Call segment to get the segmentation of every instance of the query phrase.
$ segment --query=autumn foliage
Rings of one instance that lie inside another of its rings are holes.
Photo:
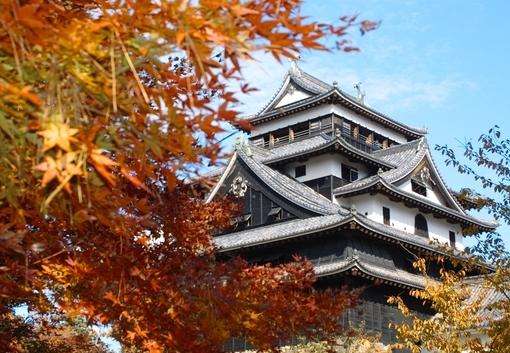
[[[256,347],[269,348],[284,340],[298,335],[325,339],[339,332],[337,317],[353,301],[351,294],[331,291],[316,293],[311,265],[302,261],[276,267],[252,266],[239,259],[220,263],[216,261],[210,235],[229,225],[229,217],[236,207],[227,201],[203,204],[205,180],[192,184],[185,182],[201,167],[215,164],[222,156],[216,138],[223,124],[238,121],[237,112],[232,108],[238,94],[253,90],[242,78],[240,61],[249,60],[256,51],[268,52],[279,60],[303,49],[325,50],[327,45],[345,51],[357,50],[344,38],[352,25],[364,32],[374,29],[378,24],[343,16],[337,25],[315,23],[300,16],[300,0],[112,1],[0,0],[0,310],[4,315],[19,303],[27,303],[31,309],[42,314],[61,309],[68,317],[84,317],[91,323],[111,324],[119,341],[145,351],[218,352],[229,337],[244,337]]]

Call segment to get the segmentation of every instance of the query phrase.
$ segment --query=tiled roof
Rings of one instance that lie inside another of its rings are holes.
[[[408,192],[393,185],[385,181],[380,174],[373,177],[362,179],[363,183],[357,183],[356,187],[347,189],[343,187],[336,189],[335,194],[340,195],[347,196],[353,193],[360,192],[367,192],[374,187],[386,189],[391,192],[392,195],[398,195],[404,198],[443,212],[450,214],[455,217],[459,218],[471,224],[482,227],[485,230],[491,230],[497,227],[499,223],[492,221],[485,221],[472,216],[464,212],[460,212],[456,210],[434,202],[423,196],[418,194]]]
[[[298,219],[224,235],[213,238],[214,243],[220,252],[224,252],[269,243],[316,233],[329,229],[332,229],[355,218],[351,216],[337,215],[329,215],[325,216],[320,216],[304,219]],[[367,275],[418,288],[423,288],[425,281],[422,276],[415,275],[394,267],[385,265],[383,261],[375,263],[365,258],[362,253],[357,253],[347,258],[338,258],[331,261],[322,262],[318,261],[313,261],[315,270],[318,276],[327,276],[339,273],[355,268]],[[402,238],[405,237],[410,239],[421,238],[411,234],[403,234],[394,234]],[[427,246],[431,246],[423,238],[413,240]],[[367,218],[366,223],[375,226]],[[385,226],[376,223],[376,226]]]
[[[282,82],[282,83],[273,96],[262,108],[256,115],[258,115],[269,110],[276,104],[279,97],[283,94],[286,87],[290,82],[293,82],[305,90],[313,94],[321,94],[330,90],[334,87],[326,83],[301,70],[296,64],[297,63],[292,63],[291,67],[286,74]]]
[[[424,139],[420,138],[407,143],[398,145],[384,149],[378,150],[373,152],[373,155],[378,158],[396,166],[400,165],[407,162],[415,156],[420,147],[420,143]]]
[[[394,165],[385,161],[385,160],[378,158],[371,154],[358,149],[346,142],[342,137],[338,136],[332,137],[325,134],[320,134],[302,140],[283,145],[270,149],[265,149],[260,147],[254,146],[253,150],[255,158],[265,164],[271,164],[283,160],[291,159],[290,158],[326,148],[337,144],[345,150],[349,151],[375,164],[389,169],[394,167]]]
[[[248,151],[249,147],[238,147],[236,150],[238,156],[256,176],[272,190],[297,205],[318,214],[335,214],[342,212],[340,206],[313,190],[309,187],[297,181],[286,176],[256,160],[252,155],[253,151]]]
[[[391,269],[364,261],[360,258],[355,256],[350,258],[323,265],[314,266],[314,270],[317,276],[321,277],[335,274],[347,271],[352,269],[356,269],[366,275],[373,277],[380,278],[393,282],[417,288],[425,288],[426,280],[422,275],[416,275],[400,269]]]
[[[280,112],[287,111],[299,106],[327,98],[333,95],[337,95],[340,100],[346,103],[354,109],[370,116],[383,123],[395,126],[415,136],[422,136],[427,133],[426,129],[415,128],[402,123],[395,120],[361,103],[358,99],[334,86],[330,85],[319,79],[303,71],[294,64],[286,75],[284,79],[283,83],[276,93],[266,105],[256,114],[247,119],[254,122],[263,117],[269,116],[276,111]],[[287,85],[292,81],[305,90],[315,95],[314,96],[273,109],[272,108],[283,93]]]
[[[475,301],[479,301],[481,308],[479,314],[481,318],[485,321],[484,324],[486,324],[488,320],[496,320],[501,317],[501,313],[498,309],[493,307],[498,303],[508,299],[505,293],[497,290],[492,286],[488,286],[485,282],[484,276],[476,276],[472,277],[467,277],[464,283],[468,285],[471,292],[470,297],[467,301],[467,303],[472,303]]]
[[[372,220],[360,214],[351,211],[348,215],[343,214],[319,216],[303,219],[297,219],[251,229],[240,231],[219,236],[214,238],[214,243],[220,252],[226,252],[279,241],[291,238],[296,238],[305,235],[316,233],[341,226],[350,222],[355,222],[359,227],[373,232],[387,238],[438,253],[442,253],[441,249],[438,245],[433,243],[427,238],[397,229]]]
[[[293,238],[312,233],[321,231],[338,226],[344,220],[348,218],[348,215],[335,214],[331,215],[319,216],[303,219],[296,219],[274,224],[223,235],[214,238],[214,243],[219,251],[231,251],[237,249],[283,240],[289,238]]]
[[[382,179],[389,183],[392,183],[399,180],[408,175],[417,167],[427,152],[424,141],[424,138],[384,150],[374,153],[378,158],[392,164],[396,165],[397,167],[381,173],[366,178],[360,179],[334,190],[335,194],[339,195],[343,194],[364,188]]]
[[[264,163],[270,163],[278,160],[285,159],[319,149],[327,145],[331,142],[331,138],[329,136],[322,134],[318,135],[294,142],[269,149],[258,148],[256,151],[256,158]],[[262,154],[260,150],[262,150],[266,153]]]

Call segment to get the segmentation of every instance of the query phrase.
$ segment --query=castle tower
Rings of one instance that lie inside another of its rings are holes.
[[[406,297],[413,309],[426,314],[430,310],[405,295],[410,290],[424,287],[425,279],[411,267],[416,255],[445,254],[441,244],[459,252],[464,249],[463,240],[469,233],[494,230],[497,224],[481,220],[469,215],[444,182],[434,162],[423,130],[406,125],[365,105],[363,101],[344,92],[336,85],[330,85],[304,72],[294,62],[276,94],[258,113],[248,118],[254,128],[248,141],[238,141],[228,166],[220,171],[218,182],[209,195],[208,201],[231,193],[243,206],[243,213],[233,221],[233,229],[227,233],[217,235],[214,240],[221,257],[227,258],[240,255],[255,263],[280,263],[291,260],[293,255],[298,254],[308,258],[314,265],[319,287],[348,285],[354,288],[361,286],[365,288],[359,310],[348,310],[343,319],[346,326],[363,322],[366,329],[380,332],[385,343],[394,341],[394,333],[387,324],[401,319],[397,309],[387,304],[387,297],[396,294]],[[243,349],[242,343],[235,342],[231,349]]]

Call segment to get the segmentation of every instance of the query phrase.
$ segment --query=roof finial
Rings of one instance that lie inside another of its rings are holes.
[[[234,149],[237,151],[243,151],[245,152],[247,156],[251,156],[252,154],[251,148],[248,141],[247,141],[245,137],[241,135],[237,137],[235,142],[234,143]]]
[[[296,75],[300,74],[301,71],[298,65],[298,61],[302,60],[301,59],[301,55],[297,54],[291,59],[291,64],[290,71],[292,74],[296,74]]]
[[[357,92],[357,98],[360,103],[363,104],[365,103],[365,98],[366,94],[361,88],[362,83],[360,82],[358,82],[353,85]]]

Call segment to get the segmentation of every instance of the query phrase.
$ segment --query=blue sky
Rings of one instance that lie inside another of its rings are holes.
[[[453,147],[460,147],[460,142],[470,138],[475,138],[496,124],[510,135],[510,39],[510,22],[505,19],[510,9],[510,3],[503,1],[432,1],[391,0],[342,1],[306,1],[302,13],[321,21],[336,21],[340,15],[360,13],[360,18],[383,21],[379,29],[361,38],[355,31],[351,39],[363,51],[353,54],[334,52],[304,52],[301,57],[300,66],[306,71],[330,83],[337,80],[341,89],[353,93],[353,83],[361,81],[367,96],[366,101],[372,107],[410,125],[429,128],[428,140],[431,146],[446,143]],[[258,62],[246,64],[244,73],[249,82],[261,91],[242,97],[241,110],[247,113],[254,113],[271,97],[279,86],[290,63],[284,62],[281,66],[268,56],[260,55]],[[452,169],[445,166],[440,155],[435,152],[435,158],[445,179],[451,187],[476,186],[470,179],[459,175]],[[510,227],[505,226],[500,228],[506,239],[506,243],[510,245]]]

